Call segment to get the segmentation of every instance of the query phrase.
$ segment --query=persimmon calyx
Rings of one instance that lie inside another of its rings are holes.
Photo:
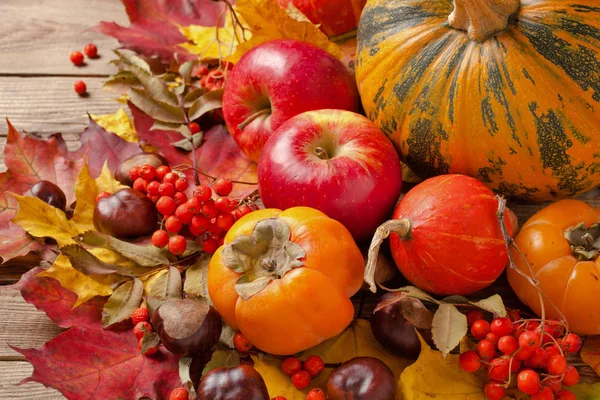
[[[596,223],[586,228],[584,222],[565,230],[564,235],[571,246],[571,250],[574,256],[583,261],[592,261],[596,259],[600,256],[600,223]]]
[[[246,300],[264,289],[272,280],[281,278],[289,271],[304,265],[303,259],[307,255],[300,245],[290,240],[291,231],[285,222],[277,218],[270,218],[259,221],[256,225],[251,236],[247,235],[237,237],[232,243],[224,247],[222,257],[224,265],[233,271],[242,275],[236,283],[235,290],[239,296]]]
[[[393,233],[397,234],[400,238],[405,240],[411,237],[412,224],[410,220],[405,218],[400,220],[389,220],[378,227],[370,246],[368,253],[368,257],[364,275],[364,280],[368,285],[370,290],[375,293],[377,289],[375,278],[375,274],[377,269],[377,261],[380,247],[384,240],[388,238]]]

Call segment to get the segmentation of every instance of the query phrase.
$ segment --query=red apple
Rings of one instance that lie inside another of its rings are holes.
[[[257,161],[264,145],[273,132],[285,122],[294,116],[307,111],[330,108],[356,111],[359,106],[359,98],[353,76],[339,60],[323,50],[303,42],[292,40],[276,40],[259,45],[244,55],[228,76],[223,99],[223,111],[225,120],[230,132],[240,147],[252,160]]]
[[[362,11],[366,3],[366,0],[277,0],[279,5],[284,8],[287,8],[290,2],[311,21],[315,24],[320,25],[320,29],[329,36],[339,35],[351,31],[356,28]]]
[[[337,110],[320,110],[303,113],[289,120],[276,131],[266,144],[258,165],[258,175],[260,195],[266,207],[285,209],[298,206],[306,206],[318,209],[345,225],[358,242],[369,239],[380,224],[390,217],[400,194],[402,182],[400,161],[395,149],[387,137],[368,119],[352,112]]]

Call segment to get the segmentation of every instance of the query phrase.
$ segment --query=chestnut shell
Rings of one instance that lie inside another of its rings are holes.
[[[30,189],[33,196],[37,197],[46,203],[50,205],[63,211],[65,211],[66,207],[66,197],[64,193],[60,187],[53,183],[49,181],[45,180],[41,180],[33,185]]]
[[[160,337],[162,344],[171,352],[182,357],[195,355],[212,349],[217,343],[220,337],[222,329],[222,321],[220,316],[214,308],[201,301],[190,299],[178,299],[168,301],[160,305],[153,314],[151,323],[154,329]]]
[[[115,173],[115,179],[124,185],[132,186],[133,182],[130,177],[129,174],[130,169],[134,167],[139,167],[145,164],[150,164],[156,168],[163,165],[169,165],[167,159],[161,155],[156,153],[143,153],[131,157],[121,162],[118,167]]]
[[[327,395],[330,400],[394,400],[396,391],[397,384],[392,371],[386,364],[379,360],[371,357],[357,357],[346,362],[332,372],[329,377],[326,386]]]
[[[94,212],[93,222],[97,230],[115,237],[128,238],[151,235],[156,229],[158,220],[157,213],[154,203],[142,193],[134,189],[126,188],[118,191],[112,195],[101,199],[97,202]]]
[[[268,400],[270,399],[266,385],[261,375],[252,367],[248,365],[241,365],[236,367],[221,368],[215,369],[207,373],[200,383],[198,389],[198,400]]]

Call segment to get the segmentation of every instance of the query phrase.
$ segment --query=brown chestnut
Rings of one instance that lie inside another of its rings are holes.
[[[148,198],[140,192],[129,188],[125,188],[118,191],[112,195],[101,199],[96,203],[93,220],[95,228],[99,231],[116,237],[127,238],[151,235],[156,229],[158,220],[157,213],[154,203]]]
[[[139,167],[145,164],[153,165],[156,168],[163,165],[169,165],[168,161],[162,155],[155,153],[142,153],[125,160],[120,163],[115,173],[115,179],[124,185],[131,186],[133,185],[133,181],[129,175],[129,171],[134,167]]]
[[[199,384],[197,400],[268,400],[270,399],[266,385],[261,375],[252,367],[248,365],[241,365],[236,367],[221,368],[215,369],[207,373]]]
[[[192,356],[210,350],[216,345],[220,337],[222,329],[222,319],[215,309],[204,302],[191,299],[178,299],[168,301],[160,305],[153,314],[152,319],[153,328],[158,334],[164,346],[173,353],[179,356]]]
[[[42,180],[34,184],[31,188],[31,192],[33,196],[37,197],[46,203],[50,205],[63,211],[65,211],[66,207],[66,197],[64,193],[59,186],[49,181]]]
[[[371,328],[374,336],[379,343],[388,350],[400,356],[417,359],[421,350],[421,344],[418,336],[415,330],[415,326],[404,317],[401,303],[397,302],[386,306],[373,314],[370,320]],[[419,331],[426,341],[431,340],[431,330],[419,329]],[[380,304],[394,294],[389,293],[381,297]]]
[[[346,362],[332,372],[327,380],[326,389],[329,400],[344,400],[348,399],[359,400],[394,400],[396,391],[397,384],[392,371],[386,364],[379,360],[371,357],[357,357]]]

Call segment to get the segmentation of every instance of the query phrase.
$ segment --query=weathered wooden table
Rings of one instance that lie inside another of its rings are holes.
[[[69,148],[74,149],[79,146],[78,135],[87,124],[86,113],[103,114],[115,112],[118,107],[110,93],[101,91],[102,81],[115,70],[107,64],[112,57],[111,49],[118,43],[88,29],[102,20],[129,24],[122,5],[118,0],[0,0],[0,7],[0,102],[0,149],[5,144],[7,128],[4,118],[7,117],[16,128],[45,135],[61,131]],[[31,382],[21,386],[15,385],[31,374],[32,368],[19,353],[12,350],[9,345],[28,348],[40,346],[61,332],[46,315],[25,302],[16,290],[0,291],[0,399],[63,399],[59,392]],[[69,60],[69,52],[82,49],[87,42],[95,42],[102,56],[83,67],[74,67]],[[30,265],[0,265],[0,285],[7,285],[17,281]],[[537,205],[512,206],[522,223],[538,209]],[[86,82],[90,96],[82,99],[73,92],[73,82],[79,78]],[[367,315],[374,303],[372,298],[366,295],[361,305],[362,315]],[[600,208],[600,189],[584,197]],[[504,296],[512,297],[503,278],[497,290]],[[583,377],[588,382],[598,380],[591,369],[583,370]],[[0,155],[0,170],[4,170],[4,164]]]

